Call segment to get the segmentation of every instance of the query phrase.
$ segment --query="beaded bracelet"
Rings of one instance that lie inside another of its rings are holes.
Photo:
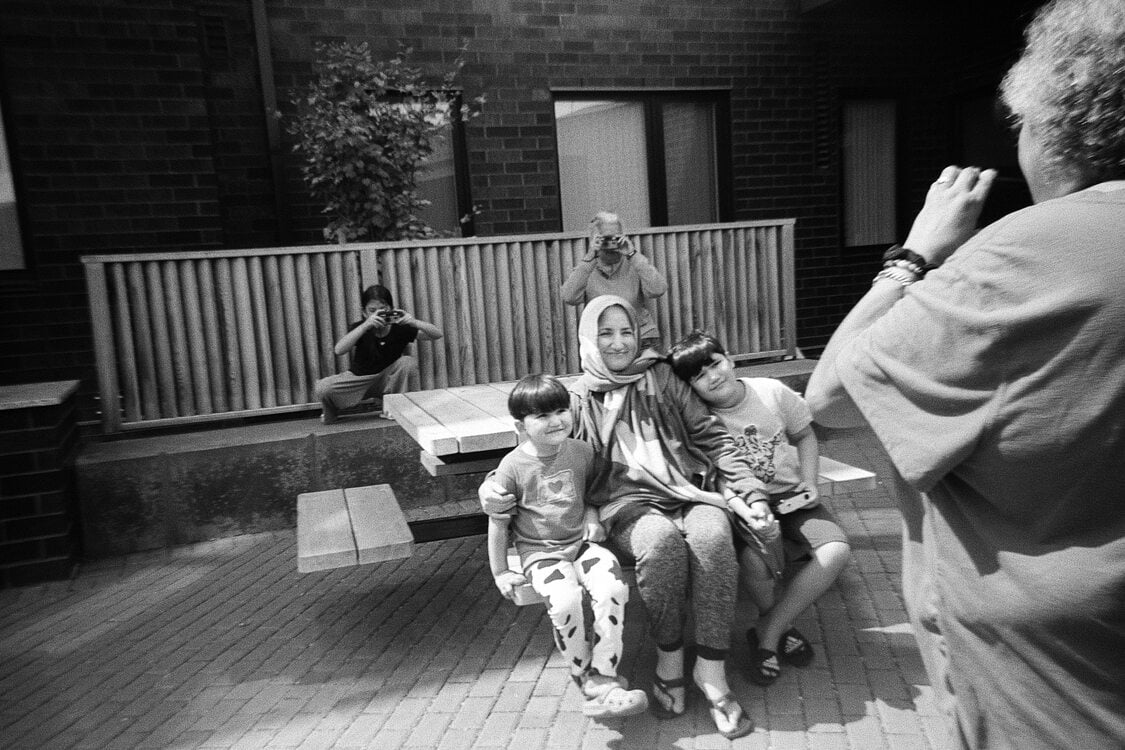
[[[895,259],[884,262],[883,268],[899,267],[906,270],[919,278],[924,277],[928,269],[925,268],[911,261],[904,259]]]
[[[918,280],[918,276],[909,272],[903,272],[906,270],[891,266],[883,269],[877,273],[873,280],[873,284],[882,279],[888,279],[896,282],[905,287],[913,283]]]

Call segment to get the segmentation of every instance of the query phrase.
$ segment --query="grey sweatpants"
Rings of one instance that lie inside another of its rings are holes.
[[[730,525],[725,510],[705,504],[690,504],[680,512],[669,514],[652,508],[643,514],[612,526],[609,539],[623,562],[634,561],[638,589],[649,616],[652,635],[661,646],[682,640],[686,610],[690,603],[695,629],[695,644],[724,652],[730,648],[730,632],[736,604],[738,572]]]

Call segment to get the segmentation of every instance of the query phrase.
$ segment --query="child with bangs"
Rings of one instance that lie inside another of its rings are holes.
[[[493,578],[501,594],[511,600],[515,587],[528,582],[547,602],[547,613],[553,625],[556,644],[584,697],[583,714],[596,718],[617,718],[646,711],[648,698],[642,690],[630,690],[617,675],[623,648],[624,613],[630,590],[614,554],[599,543],[606,536],[593,503],[604,499],[604,482],[608,472],[604,460],[597,457],[590,445],[570,437],[573,424],[568,389],[553,376],[539,374],[522,377],[509,396],[508,407],[522,440],[485,479],[502,485],[507,493],[500,502],[482,503],[488,516],[488,551]],[[506,555],[510,530],[520,557],[522,574],[509,569]],[[590,596],[594,631],[591,643],[587,636],[583,608],[584,591]]]

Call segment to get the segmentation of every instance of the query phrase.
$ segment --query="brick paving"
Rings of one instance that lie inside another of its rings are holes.
[[[682,718],[664,722],[647,715],[604,723],[587,720],[553,645],[542,606],[516,607],[501,599],[492,586],[483,536],[420,544],[409,561],[298,575],[293,531],[251,535],[86,564],[72,581],[0,591],[0,748],[77,748],[301,748],[586,750],[594,748],[702,750],[727,747],[784,750],[937,750],[948,746],[899,595],[899,519],[882,481],[876,490],[835,497],[832,504],[853,543],[854,559],[835,586],[797,624],[814,643],[818,658],[806,669],[790,669],[768,690],[755,686],[737,671],[747,657],[745,643],[737,637],[729,668],[735,694],[758,726],[754,734],[730,743],[716,733],[699,698]],[[824,454],[886,475],[886,457],[867,431],[827,431],[821,435]],[[655,658],[638,599],[629,604],[626,643],[639,644],[625,654],[623,673],[637,686],[650,686]],[[753,604],[741,600],[736,625],[740,633],[754,621]]]

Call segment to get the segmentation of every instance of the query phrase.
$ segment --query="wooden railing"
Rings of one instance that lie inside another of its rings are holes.
[[[585,233],[560,233],[446,240],[254,249],[84,256],[91,311],[104,428],[105,432],[311,408],[314,381],[347,367],[348,358],[333,355],[333,344],[360,315],[359,296],[364,285],[383,282],[394,293],[396,304],[443,329],[444,339],[416,343],[421,389],[509,380],[531,372],[576,373],[580,370],[576,334],[579,309],[562,303],[560,283],[588,249]],[[697,327],[717,332],[738,360],[793,355],[796,350],[792,219],[648,229],[630,233],[634,242],[669,280],[669,292],[649,304],[664,340],[671,342]]]

